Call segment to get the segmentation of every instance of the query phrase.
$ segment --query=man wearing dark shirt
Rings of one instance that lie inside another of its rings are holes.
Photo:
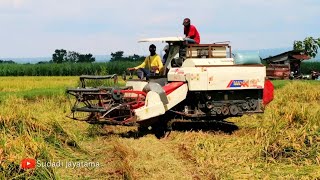
[[[166,45],[163,50],[165,53],[163,56],[162,61],[163,65],[165,65],[168,55],[169,51],[169,45]]]
[[[183,22],[184,28],[185,40],[189,43],[194,43],[199,44],[200,42],[200,37],[199,33],[194,25],[193,24],[192,26],[189,18],[185,18]]]

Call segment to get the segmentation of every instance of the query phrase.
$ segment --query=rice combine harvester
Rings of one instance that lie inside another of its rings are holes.
[[[166,37],[162,38],[155,38],[143,39],[138,42],[152,42],[157,41],[169,43],[169,53],[165,66],[165,70],[161,76],[154,76],[147,80],[133,79],[128,79],[124,75],[125,86],[121,86],[117,85],[118,79],[118,75],[96,76],[84,75],[80,77],[81,86],[76,88],[68,88],[66,91],[69,95],[74,96],[74,102],[69,117],[73,119],[87,122],[91,124],[124,125],[122,126],[137,126],[141,129],[151,127],[159,132],[169,130],[174,122],[200,122],[221,121],[230,117],[239,117],[246,114],[259,113],[263,113],[266,105],[273,100],[273,85],[270,80],[266,79],[266,67],[262,64],[259,56],[255,57],[244,54],[233,54],[230,46],[228,42],[223,43],[201,44],[187,44],[182,37]],[[110,82],[103,85],[90,85],[86,82],[104,80]]]

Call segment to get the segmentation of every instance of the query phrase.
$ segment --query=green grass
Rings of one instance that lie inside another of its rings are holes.
[[[302,82],[306,84],[317,85],[319,85],[320,83],[320,81],[314,80],[272,80],[272,82],[274,86],[275,89],[279,89],[282,88],[287,85],[290,84],[298,82]]]
[[[290,81],[286,80],[273,80],[272,82],[274,86],[275,89],[283,88],[286,84],[290,83]]]
[[[306,61],[306,62],[301,63],[301,72],[304,74],[310,74],[311,71],[316,71],[320,72],[320,62],[310,62]]]
[[[121,75],[129,67],[135,67],[142,62],[128,61],[120,61],[122,62],[117,62],[95,63],[72,63],[54,64],[56,63],[48,64],[0,64],[0,76],[68,76],[89,75],[97,75],[116,74]]]
[[[97,75],[116,74],[121,75],[129,67],[134,67],[140,64],[140,61],[121,61],[117,62],[93,63],[79,63],[49,64],[0,64],[0,76],[77,76],[86,74],[87,75]],[[301,64],[301,72],[304,74],[310,74],[311,70],[320,71],[320,62],[307,62],[307,61]]]

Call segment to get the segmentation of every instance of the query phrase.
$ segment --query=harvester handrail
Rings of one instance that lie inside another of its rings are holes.
[[[87,79],[88,80],[94,80],[109,79],[113,79],[113,83],[116,84],[118,82],[118,78],[117,74],[114,74],[110,75],[105,75],[103,76],[99,75],[101,76],[93,75],[81,75],[80,78],[81,86],[82,88],[86,88],[85,80]]]
[[[82,75],[80,76],[80,80],[89,79],[110,79],[115,77],[116,75],[117,77],[117,74],[113,74],[113,75],[97,76],[93,75]]]

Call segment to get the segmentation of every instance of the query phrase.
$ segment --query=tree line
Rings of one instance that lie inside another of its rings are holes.
[[[313,58],[317,55],[319,47],[320,47],[320,38],[307,37],[302,41],[294,41],[293,49],[296,50],[301,50],[305,52],[305,54]]]
[[[77,52],[73,51],[68,51],[64,49],[56,49],[54,53],[52,55],[52,60],[48,62],[42,62],[44,61],[38,62],[38,64],[49,63],[89,63],[95,62],[95,58],[91,53],[87,54],[81,54]],[[142,61],[146,58],[144,56],[140,56],[136,54],[135,54],[131,56],[124,56],[124,51],[120,51],[122,50],[115,52],[111,52],[111,57],[110,61],[112,62],[119,61]]]
[[[48,61],[41,61],[36,64],[57,63],[57,64],[64,63],[92,63],[96,60],[91,53],[87,54],[83,54],[73,51],[68,51],[64,49],[56,49],[52,55],[52,60]],[[306,54],[313,58],[317,55],[319,47],[320,47],[320,38],[306,37],[304,40],[300,41],[294,41],[293,45],[293,49],[296,50],[301,50],[305,52],[305,54]],[[115,52],[111,52],[111,57],[110,61],[112,62],[123,61],[135,61],[133,62],[143,61],[145,58],[145,56],[140,56],[136,54],[135,54],[131,56],[124,56],[124,51],[120,50]],[[11,60],[0,60],[0,64],[14,64],[17,63]],[[105,60],[108,61],[108,59]]]
[[[41,61],[36,64],[40,64],[57,63],[57,64],[64,63],[91,63],[95,62],[95,58],[91,53],[87,54],[83,54],[73,51],[68,51],[64,49],[56,49],[52,55],[52,60],[48,61]],[[120,62],[127,61],[134,61],[132,62],[143,61],[145,58],[145,56],[140,56],[136,54],[135,54],[131,56],[124,56],[124,51],[119,50],[121,51],[111,52],[111,57],[110,61],[113,62],[122,61]],[[17,63],[12,60],[0,60],[0,64],[15,64]],[[106,59],[106,63],[108,60],[110,59]]]
[[[55,63],[91,63],[95,61],[95,57],[93,57],[93,55],[89,53],[90,54],[81,54],[77,52],[73,51],[68,51],[64,49],[56,49],[53,55],[52,56],[52,62]]]
[[[0,64],[14,64],[17,63],[11,60],[0,60]]]
[[[145,56],[141,56],[134,54],[133,56],[129,56],[125,57],[124,55],[124,51],[118,51],[114,53],[111,53],[111,57],[110,61],[112,62],[119,61],[143,61],[145,58]]]

